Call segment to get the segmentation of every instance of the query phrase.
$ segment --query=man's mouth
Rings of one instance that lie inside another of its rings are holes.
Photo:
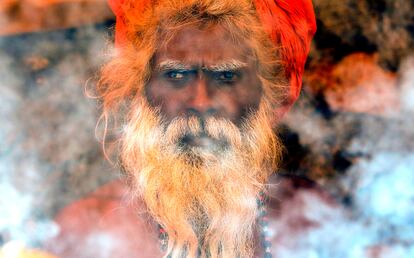
[[[206,150],[222,150],[226,148],[228,144],[227,140],[223,138],[217,139],[215,139],[211,137],[205,133],[202,133],[198,135],[187,134],[182,137],[179,141],[179,146],[192,149],[193,148],[198,148]]]

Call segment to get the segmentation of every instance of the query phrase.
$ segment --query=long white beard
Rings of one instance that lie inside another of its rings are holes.
[[[254,229],[257,213],[257,196],[262,191],[269,175],[274,171],[281,149],[280,145],[271,127],[268,112],[268,106],[264,104],[239,128],[227,119],[208,118],[202,127],[197,117],[178,118],[165,125],[156,111],[143,102],[131,113],[122,138],[121,161],[124,168],[131,178],[138,197],[143,199],[151,215],[166,231],[169,237],[167,254],[177,257],[196,257],[198,247],[201,251],[201,257],[252,257],[254,244]],[[187,138],[203,142],[196,144],[187,144],[182,140]]]

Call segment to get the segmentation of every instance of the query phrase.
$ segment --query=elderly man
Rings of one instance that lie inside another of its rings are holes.
[[[316,29],[311,0],[168,0],[111,0],[110,4],[116,15],[116,53],[112,60],[104,66],[97,90],[102,100],[104,122],[115,121],[114,126],[119,132],[119,159],[131,189],[128,195],[136,201],[128,205],[111,204],[102,210],[109,211],[92,217],[88,215],[80,216],[76,205],[67,209],[59,219],[63,228],[62,234],[72,235],[74,241],[86,243],[85,235],[97,232],[95,237],[102,239],[103,232],[117,232],[116,237],[108,238],[104,246],[112,246],[117,241],[121,243],[118,249],[109,248],[104,253],[110,257],[271,257],[271,241],[266,236],[268,221],[273,218],[266,215],[267,184],[271,174],[276,170],[282,147],[273,130],[277,123],[299,95],[303,70],[311,39]],[[68,257],[101,257],[73,248],[55,251]],[[84,206],[96,209],[94,199],[84,199]],[[100,191],[114,193],[119,184]],[[73,221],[74,216],[85,224],[81,227]]]

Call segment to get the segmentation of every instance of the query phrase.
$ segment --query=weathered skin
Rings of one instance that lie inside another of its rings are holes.
[[[193,26],[185,26],[166,44],[155,54],[153,67],[155,71],[146,88],[146,95],[151,105],[160,107],[163,114],[169,122],[176,117],[196,114],[202,117],[212,115],[230,119],[234,124],[239,124],[248,111],[253,111],[258,108],[262,94],[261,83],[256,74],[255,61],[252,56],[252,52],[242,40],[236,44],[230,40],[228,33],[219,25],[205,30],[201,30]],[[169,60],[177,61],[188,66],[189,72],[181,73],[177,70],[158,71],[157,67]],[[245,67],[232,71],[228,69],[224,72],[212,72],[210,68],[224,63],[235,62],[245,63]]]

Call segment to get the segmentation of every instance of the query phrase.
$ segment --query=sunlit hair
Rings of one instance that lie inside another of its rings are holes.
[[[186,134],[199,135],[203,130],[196,117],[178,117],[170,123],[163,123],[160,115],[144,101],[130,114],[122,139],[121,158],[123,167],[127,172],[138,197],[143,199],[151,215],[166,231],[169,237],[167,254],[177,257],[196,257],[197,250],[200,246],[201,257],[252,257],[254,249],[254,228],[257,216],[257,199],[261,191],[265,191],[265,183],[275,167],[282,147],[273,133],[269,118],[269,107],[264,101],[256,113],[252,113],[240,128],[225,118],[207,118],[204,129],[209,137],[218,141],[222,138],[227,140],[228,146],[217,155],[215,149],[183,150],[178,143],[180,138]]]
[[[143,198],[151,215],[163,226],[169,235],[168,252],[173,257],[182,257],[184,253],[193,258],[200,246],[202,257],[252,257],[254,241],[253,230],[257,213],[256,199],[260,191],[265,190],[264,185],[269,175],[274,169],[281,148],[272,130],[271,121],[275,108],[283,103],[288,93],[289,86],[284,74],[278,52],[262,26],[251,1],[247,0],[178,0],[172,1],[160,0],[154,5],[141,10],[139,14],[133,11],[134,0],[124,0],[125,10],[128,40],[122,48],[115,51],[110,61],[103,67],[100,80],[97,86],[97,92],[102,101],[103,108],[102,119],[106,128],[113,129],[120,134],[115,137],[120,141],[120,159],[138,197]],[[152,60],[157,50],[164,46],[183,26],[197,26],[201,29],[207,29],[213,26],[222,26],[230,36],[235,46],[247,44],[256,63],[257,75],[262,82],[263,94],[259,110],[249,115],[240,128],[228,120],[216,118],[206,119],[205,130],[214,139],[224,137],[228,143],[227,147],[218,154],[214,149],[184,151],[177,147],[177,139],[185,132],[197,133],[200,129],[195,118],[178,118],[166,125],[157,110],[149,106],[145,99],[145,86],[153,71]]]

